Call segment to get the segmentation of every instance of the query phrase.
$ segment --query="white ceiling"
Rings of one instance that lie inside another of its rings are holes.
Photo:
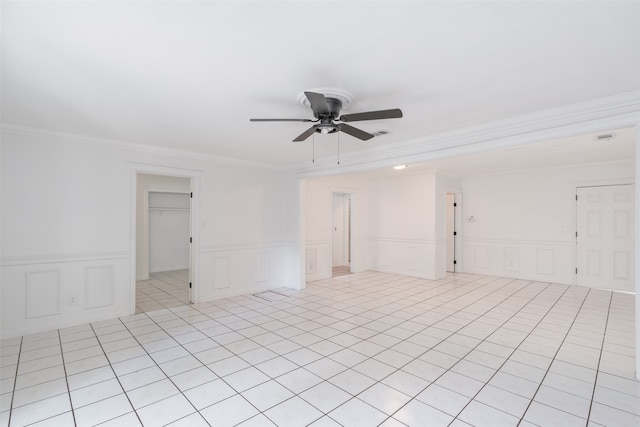
[[[311,118],[311,112],[298,105],[297,98],[305,90],[330,87],[345,90],[355,98],[347,113],[400,107],[405,118],[352,124],[367,131],[387,130],[392,133],[364,143],[341,133],[341,151],[346,152],[391,146],[424,137],[640,89],[640,1],[556,1],[552,2],[446,1],[301,1],[297,2],[247,1],[137,1],[21,2],[3,1],[1,14],[2,34],[2,123],[282,165],[307,161],[311,156],[311,143],[296,144],[290,141],[309,126],[304,123],[248,123],[251,117]],[[578,158],[586,153],[576,143],[550,146],[531,146],[521,159]],[[316,136],[315,155],[319,158],[335,154],[335,142]],[[585,160],[602,157],[589,152]],[[633,151],[633,135],[627,137]],[[593,134],[582,138],[591,142]]]

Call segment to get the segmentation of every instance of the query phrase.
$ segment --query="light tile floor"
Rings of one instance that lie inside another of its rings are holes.
[[[172,308],[182,306],[189,303],[189,269],[152,273],[149,276],[149,280],[143,281],[136,282],[136,313],[148,312],[168,308]]]
[[[167,309],[1,341],[0,426],[44,425],[51,426],[162,426],[374,426],[640,426],[640,382],[634,379],[634,299],[632,295],[552,284],[465,274],[450,274],[446,279],[433,281],[367,271],[309,284],[303,292],[278,288],[277,301],[250,295]]]

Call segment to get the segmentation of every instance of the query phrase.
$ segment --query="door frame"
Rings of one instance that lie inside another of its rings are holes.
[[[199,289],[199,265],[200,261],[199,240],[200,233],[199,224],[199,195],[201,176],[201,171],[196,170],[175,168],[163,166],[131,162],[129,164],[131,176],[130,204],[131,208],[130,213],[130,277],[129,310],[131,315],[135,314],[136,296],[136,248],[137,218],[138,174],[145,174],[185,178],[190,179],[190,188],[192,195],[190,209],[190,233],[192,240],[190,247],[190,264],[189,268],[191,285],[190,292],[190,303],[200,302]],[[146,202],[148,208],[148,198]]]

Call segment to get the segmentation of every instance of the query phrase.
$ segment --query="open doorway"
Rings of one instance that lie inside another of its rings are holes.
[[[136,268],[135,313],[146,312],[185,305],[193,301],[191,293],[191,248],[192,234],[191,179],[187,178],[137,173],[136,212]]]
[[[333,227],[332,236],[332,277],[345,275],[351,273],[351,195],[347,193],[332,193],[332,223]]]

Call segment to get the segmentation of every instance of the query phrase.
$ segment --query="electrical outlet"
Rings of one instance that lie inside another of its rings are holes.
[[[74,296],[69,296],[68,302],[69,300],[69,305],[75,305],[76,303],[76,297]]]

